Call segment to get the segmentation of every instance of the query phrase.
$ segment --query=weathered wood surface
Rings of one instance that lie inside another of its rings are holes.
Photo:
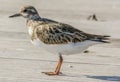
[[[113,81],[120,82],[120,1],[118,0],[23,0],[25,1],[19,0],[0,0],[0,82],[111,82]],[[60,76],[47,76],[41,73],[43,71],[50,71],[55,69],[55,67],[58,57],[58,55],[54,55],[43,50],[35,46],[34,46],[30,43],[30,39],[27,33],[27,29],[25,25],[26,23],[25,19],[21,18],[9,19],[8,16],[13,14],[19,11],[20,7],[24,5],[31,5],[35,6],[38,10],[41,16],[44,17],[50,18],[58,21],[67,23],[73,25],[73,26],[86,32],[100,34],[105,34],[110,35],[112,36],[112,40],[110,44],[102,44],[93,46],[88,49],[91,52],[87,53],[84,53],[67,56],[63,56],[64,58],[64,62],[61,70],[64,74]],[[87,17],[92,14],[96,14],[97,18],[98,16],[98,21],[91,21],[87,20]]]

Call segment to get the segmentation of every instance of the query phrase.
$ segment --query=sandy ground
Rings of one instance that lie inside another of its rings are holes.
[[[120,82],[120,0],[26,0],[22,1],[18,0],[0,0],[0,82]],[[43,50],[35,46],[34,46],[30,43],[30,39],[27,33],[27,29],[25,25],[26,24],[26,20],[22,18],[10,19],[7,17],[19,11],[20,7],[24,5],[32,5],[36,7],[42,17],[44,17],[48,18],[69,24],[79,29],[89,33],[103,34],[110,35],[112,40],[110,44],[102,44],[93,46],[88,49],[91,52],[87,53],[84,53],[72,55],[68,56],[64,55],[64,62],[61,70],[63,73],[63,75],[57,76],[47,76],[41,73],[43,71],[50,71],[55,69],[55,66],[58,59],[58,55],[54,55]],[[99,21],[91,21],[86,19],[89,15],[93,14],[95,13]]]

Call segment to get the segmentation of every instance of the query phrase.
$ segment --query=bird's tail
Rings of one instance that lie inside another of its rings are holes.
[[[105,35],[97,35],[91,34],[87,34],[89,38],[88,39],[92,41],[94,41],[106,43],[110,43],[110,38],[109,37],[111,36]]]

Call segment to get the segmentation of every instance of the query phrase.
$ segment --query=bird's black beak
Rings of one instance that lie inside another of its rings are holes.
[[[20,15],[22,14],[18,13],[10,16],[9,17],[9,18],[16,17],[22,16]]]

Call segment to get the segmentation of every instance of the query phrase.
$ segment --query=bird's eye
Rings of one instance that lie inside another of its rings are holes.
[[[26,8],[23,12],[27,12]]]

